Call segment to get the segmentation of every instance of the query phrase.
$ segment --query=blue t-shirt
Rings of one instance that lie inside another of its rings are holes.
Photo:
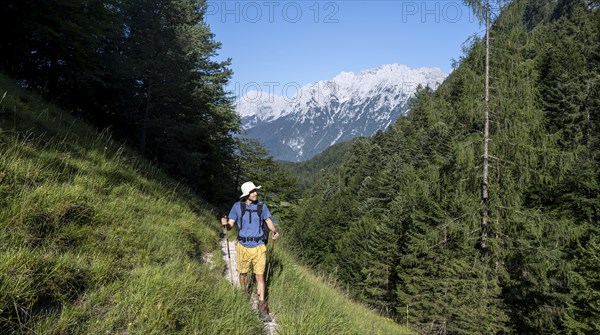
[[[272,217],[266,204],[263,203],[262,215],[262,219],[258,215],[257,208],[259,203],[253,203],[249,205],[246,205],[246,209],[241,221],[243,222],[240,228],[240,220],[238,219],[241,215],[241,206],[240,202],[236,202],[232,207],[228,217],[229,219],[234,220],[240,229],[238,235],[241,237],[263,237],[263,229],[262,220],[266,219]],[[237,241],[246,247],[252,248],[265,243],[261,240],[257,241]]]

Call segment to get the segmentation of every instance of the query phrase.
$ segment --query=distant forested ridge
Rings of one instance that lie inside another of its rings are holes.
[[[359,138],[355,138],[349,141],[334,144],[309,160],[301,162],[296,162],[278,161],[278,163],[296,183],[299,191],[303,192],[312,186],[315,182],[326,170],[337,167],[344,161],[346,154],[354,143],[358,141],[368,140],[361,137]]]
[[[136,148],[147,157],[159,163],[165,171],[188,184],[211,201],[234,198],[237,152],[232,133],[238,132],[240,121],[224,88],[232,73],[229,61],[219,62],[212,60],[220,48],[204,19],[206,5],[204,1],[186,0],[103,0],[95,1],[61,0],[37,1],[10,0],[3,2],[0,17],[4,33],[0,41],[0,70],[12,77],[23,87],[40,92],[47,98],[102,129],[109,128],[111,133]]]
[[[355,141],[343,164],[322,176],[305,196],[294,221],[286,228],[297,254],[306,262],[336,275],[358,299],[424,334],[600,334],[600,29],[599,1],[575,0],[519,0],[505,3],[501,14],[492,18],[490,70],[489,213],[486,244],[481,244],[482,172],[485,42],[475,37],[454,71],[436,91],[421,89],[413,100],[410,112],[387,131],[378,133],[367,141]]]

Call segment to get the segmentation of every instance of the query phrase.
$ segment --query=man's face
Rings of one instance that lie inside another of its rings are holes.
[[[257,199],[257,191],[256,189],[251,191],[250,190],[248,198],[251,202],[255,202]]]

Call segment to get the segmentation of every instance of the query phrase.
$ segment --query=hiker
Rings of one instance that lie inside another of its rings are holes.
[[[236,244],[237,264],[237,269],[239,273],[240,285],[245,292],[247,292],[248,286],[248,274],[251,264],[256,278],[257,285],[258,303],[259,311],[263,319],[269,319],[269,313],[268,306],[265,300],[265,288],[266,248],[265,244],[268,238],[269,230],[273,232],[272,240],[279,239],[279,234],[271,219],[271,215],[267,206],[263,203],[258,201],[258,190],[262,186],[257,186],[252,182],[246,182],[241,187],[242,194],[239,201],[233,205],[227,219],[222,217],[221,222],[224,228],[230,229],[236,222],[239,228],[238,239]]]

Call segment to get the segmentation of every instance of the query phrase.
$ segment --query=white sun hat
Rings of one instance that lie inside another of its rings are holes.
[[[249,195],[250,192],[256,189],[260,189],[262,187],[260,186],[254,186],[256,185],[252,182],[245,182],[241,187],[242,195],[239,197],[242,198]]]

